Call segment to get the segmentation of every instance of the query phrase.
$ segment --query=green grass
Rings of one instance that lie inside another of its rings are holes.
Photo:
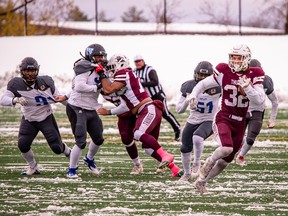
[[[264,126],[267,120],[266,113],[262,132],[247,158],[249,165],[245,167],[240,167],[233,163],[222,173],[207,184],[210,193],[203,195],[199,194],[192,186],[193,182],[186,184],[181,184],[175,179],[170,177],[170,172],[166,171],[164,175],[159,176],[155,174],[156,163],[151,157],[144,154],[139,144],[139,153],[144,166],[144,174],[137,176],[128,175],[133,166],[121,142],[118,134],[105,133],[105,142],[96,158],[97,165],[103,169],[101,176],[92,176],[80,160],[78,172],[81,177],[75,180],[65,178],[68,165],[68,160],[63,156],[53,154],[40,133],[32,147],[38,162],[41,166],[41,174],[34,176],[21,176],[20,172],[25,170],[26,166],[17,147],[17,134],[21,114],[18,109],[0,108],[0,191],[0,215],[81,215],[198,215],[288,215],[288,158],[287,154],[288,144],[288,136],[286,132],[288,128],[288,118],[287,111],[281,109],[276,128],[267,130]],[[172,141],[174,134],[167,122],[163,120],[161,129],[160,142],[168,151],[174,154],[176,164],[182,167],[180,153],[180,143]],[[63,140],[71,147],[73,146],[73,137],[68,129],[70,129],[63,106],[54,111],[61,131],[67,131],[62,133]],[[204,146],[203,161],[214,150],[216,146],[210,137]],[[116,128],[116,117],[102,117],[105,128]],[[188,113],[180,115],[173,113],[184,127]],[[87,153],[87,146],[83,153]]]

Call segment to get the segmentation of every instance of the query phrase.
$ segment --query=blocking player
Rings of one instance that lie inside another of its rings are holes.
[[[172,175],[177,176],[182,175],[182,170],[173,163],[174,159],[174,156],[170,154],[159,144],[158,139],[159,135],[163,109],[163,103],[158,100],[152,100],[142,86],[137,76],[133,72],[130,66],[129,60],[124,54],[115,54],[110,59],[107,65],[109,77],[113,79],[113,82],[110,82],[104,72],[104,69],[100,63],[95,72],[99,74],[104,94],[110,94],[125,88],[127,89],[124,94],[120,95],[121,99],[125,101],[129,111],[134,115],[138,117],[131,123],[135,125],[132,131],[134,139],[140,141],[145,152],[160,162],[159,167],[158,168],[162,170],[167,167],[171,168]],[[103,108],[98,110],[98,113],[103,115],[112,114],[111,111]],[[125,109],[123,110],[118,110],[118,112],[113,114],[121,114],[128,111]]]

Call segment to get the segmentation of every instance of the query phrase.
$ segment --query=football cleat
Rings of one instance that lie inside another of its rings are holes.
[[[174,156],[166,152],[164,156],[163,155],[162,160],[158,166],[159,169],[162,169],[166,167],[171,163],[173,162],[174,158]]]
[[[163,174],[167,168],[167,165],[165,168],[165,166],[161,168],[157,167],[156,172],[155,173],[159,175]]]
[[[240,156],[238,155],[235,160],[236,164],[237,164],[241,166],[247,166],[247,164],[243,156]]]
[[[183,176],[184,172],[184,171],[180,169],[180,170],[174,173],[172,173],[172,177],[174,178]]]
[[[183,174],[179,180],[179,181],[184,182],[188,182],[191,178],[191,174]]]
[[[33,175],[40,174],[40,172],[38,168],[38,167],[37,163],[32,169],[32,167],[28,167],[26,171],[21,172],[21,175]]]
[[[143,168],[142,164],[138,164],[140,165],[134,165],[134,166],[131,172],[129,173],[132,175],[137,175],[143,173]]]
[[[215,164],[215,163],[212,162],[210,158],[211,157],[208,157],[205,162],[203,166],[200,169],[199,175],[201,179],[205,179],[208,175],[211,170]]]
[[[195,178],[195,179],[199,176],[200,168],[200,163],[199,165],[195,165],[193,164],[191,168],[191,178]]]
[[[194,184],[193,183],[194,188],[198,190],[201,194],[209,192],[208,191],[206,187],[206,182],[204,182],[198,179],[199,180],[196,180]]]
[[[96,164],[94,159],[92,160],[88,159],[87,156],[87,154],[83,159],[84,164],[87,166],[91,173],[95,175],[99,175],[100,173],[100,169],[99,171],[97,167],[96,166]]]
[[[76,172],[77,168],[69,168],[67,174],[67,178],[78,178],[78,176]]]

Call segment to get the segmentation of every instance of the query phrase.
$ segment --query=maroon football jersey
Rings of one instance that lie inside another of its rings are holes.
[[[133,72],[131,69],[123,69],[118,71],[117,71],[114,76],[114,81],[120,82],[124,83],[127,90],[124,94],[120,96],[126,103],[128,107],[130,110],[137,106],[144,99],[149,97],[148,93],[145,90],[142,86],[138,78]]]
[[[239,88],[238,82],[239,78],[245,75],[248,78],[250,78],[253,85],[257,84],[261,84],[263,83],[265,72],[260,68],[252,67],[243,72],[233,73],[227,63],[219,63],[214,71],[214,78],[219,84],[222,88],[222,92],[221,111],[227,114],[242,117],[245,119],[249,104],[249,99],[245,96],[240,93]]]

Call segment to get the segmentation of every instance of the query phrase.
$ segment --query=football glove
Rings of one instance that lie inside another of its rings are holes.
[[[198,101],[195,96],[191,95],[192,94],[187,94],[185,102],[186,100],[187,104],[188,102],[190,106],[190,109],[195,110],[197,105]]]
[[[249,85],[251,84],[251,79],[246,77],[245,75],[241,77],[240,78],[238,81],[238,85],[239,85],[243,88],[245,88]]]
[[[25,106],[29,103],[28,102],[24,97],[14,97],[12,101],[13,104],[19,103],[20,105]]]
[[[102,73],[103,72],[104,74],[104,68],[101,64],[97,64],[97,67],[95,69],[96,73]]]

